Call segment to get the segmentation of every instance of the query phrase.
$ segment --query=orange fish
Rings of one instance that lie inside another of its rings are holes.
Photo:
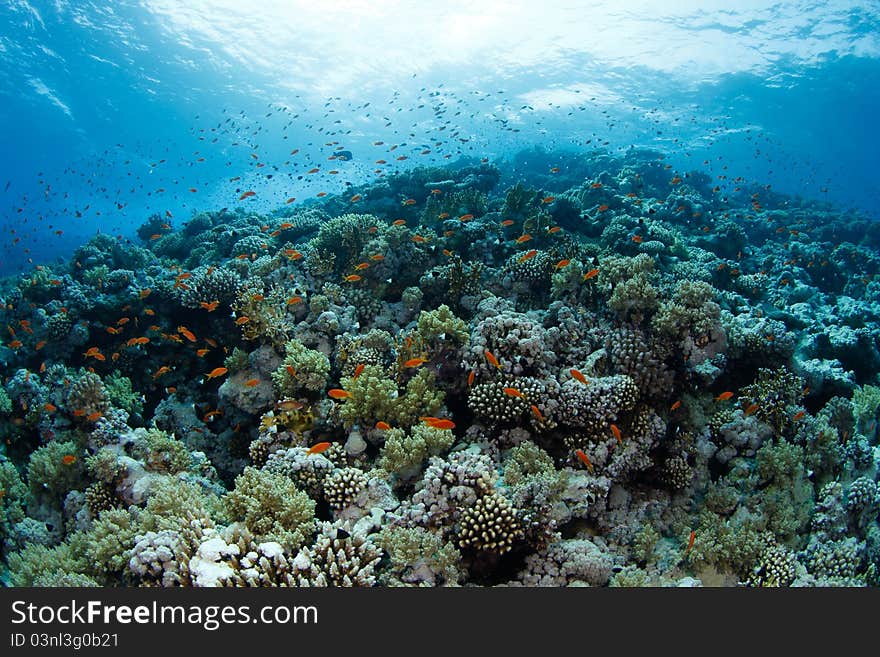
[[[350,198],[350,202],[356,202],[360,200],[361,200],[362,196],[361,194],[355,194]]]
[[[554,268],[558,270],[558,269],[563,268],[570,264],[570,260],[568,259],[563,259],[559,261],[558,261],[554,267]]]
[[[302,302],[302,298],[298,296],[294,296],[294,297],[289,298],[286,303],[286,305],[295,305]]]
[[[551,203],[555,200],[555,196],[548,196],[543,198],[542,199],[542,204],[547,204]]]
[[[484,350],[484,354],[487,360],[490,364],[494,366],[501,371],[502,368],[499,362],[495,356],[488,350]]]
[[[417,367],[427,362],[427,359],[423,358],[413,358],[404,362],[404,367],[410,368]]]
[[[606,204],[603,204],[598,207],[598,212],[604,212],[608,210],[610,206]]]
[[[352,396],[350,392],[342,389],[328,389],[328,394],[331,398],[338,399],[344,399],[349,398]]]
[[[418,202],[413,198],[409,198],[404,201],[403,201],[402,205],[409,206],[414,205]]]
[[[168,366],[162,366],[154,373],[153,378],[154,380],[158,378],[171,371],[171,368]]]
[[[227,368],[223,367],[217,367],[207,374],[206,380],[208,380],[220,377],[224,375],[228,372]]]
[[[401,226],[406,224],[406,220],[404,219],[397,219],[399,220],[395,220],[392,224],[394,226]]]
[[[744,416],[748,417],[759,409],[759,405],[756,403],[754,403],[750,405],[744,410]]]
[[[293,203],[296,199],[295,197],[289,197],[285,202],[285,204],[289,204]]]
[[[504,387],[503,392],[509,396],[517,398],[524,399],[525,397],[523,393],[517,389],[512,387]]]
[[[539,409],[536,405],[531,405],[530,407],[532,412],[540,423],[544,421],[544,417],[541,413]]]
[[[443,418],[427,417],[420,417],[420,420],[428,426],[438,429],[454,429],[456,425],[451,420]]]
[[[560,232],[563,229],[559,226],[554,226],[549,228],[548,229],[548,233],[553,234]]]
[[[591,189],[598,189],[602,187],[603,186],[601,182],[595,182],[597,183],[593,183],[590,185]]]
[[[683,560],[689,553],[693,546],[695,542],[695,533],[694,529],[690,533],[688,543],[685,551],[682,557]]]
[[[303,408],[304,404],[298,401],[289,399],[277,403],[275,408],[285,411],[291,411],[298,410]]]
[[[675,402],[670,406],[670,411],[674,411],[681,407],[681,401],[679,400]]]
[[[517,263],[522,263],[530,259],[535,257],[539,251],[532,249],[521,256],[517,259]]]
[[[792,417],[792,421],[798,421],[802,419],[805,415],[805,411],[802,410],[798,412]]]
[[[144,299],[148,297],[151,293],[152,292],[151,288],[146,288],[139,291],[139,297],[140,299]]]
[[[378,421],[375,426],[376,429],[383,430],[390,430],[391,426],[387,423],[382,421]]]
[[[35,350],[41,350],[47,343],[47,341],[44,340],[38,341],[35,346]]]
[[[44,403],[44,410],[50,413],[53,413],[57,411],[57,407],[50,403],[46,403],[45,405]]]
[[[356,274],[352,274],[344,277],[343,280],[347,282],[356,282],[362,280],[361,276]]]
[[[201,348],[201,349],[196,350],[196,355],[200,358],[205,356],[206,354],[210,352],[210,349],[205,348]]]
[[[285,367],[288,374],[293,377],[296,377],[296,373],[295,368],[291,365],[287,364]]]
[[[307,451],[307,455],[319,454],[327,450],[331,446],[331,442],[320,442],[310,447]]]
[[[199,302],[200,307],[208,311],[208,312],[212,312],[216,310],[219,304],[218,300],[210,302]]]
[[[301,253],[294,249],[286,249],[283,254],[290,259],[297,260],[303,257]]]
[[[374,261],[380,261],[384,260],[385,255],[381,254],[375,254],[370,256],[370,259]]]
[[[585,377],[579,370],[575,369],[570,369],[569,371],[572,377],[584,385],[588,385],[588,381]]]
[[[91,422],[95,422],[103,416],[102,412],[100,411],[96,411],[88,415],[86,419]]]
[[[610,427],[611,431],[618,443],[622,445],[622,437],[621,433],[619,429],[615,424],[611,424]]]
[[[585,281],[589,280],[597,276],[599,272],[599,268],[594,268],[583,275],[582,280]]]
[[[257,378],[252,378],[245,382],[245,386],[248,387],[255,387],[260,384],[260,380]]]
[[[360,271],[364,270],[370,266],[370,264],[365,262],[361,262],[363,263],[360,263],[354,267],[355,271]]]
[[[357,379],[357,378],[363,371],[365,367],[365,363],[359,363],[356,367],[353,373],[352,378],[353,379]]]
[[[411,240],[414,242],[419,243],[425,243],[428,239],[418,234],[412,236]]]
[[[68,454],[63,456],[61,460],[63,465],[69,466],[76,462],[77,458],[75,455]]]
[[[575,453],[577,457],[588,469],[592,475],[594,471],[593,466],[585,452],[580,449],[576,449]]]
[[[531,235],[527,233],[522,235],[515,239],[515,242],[518,244],[524,243],[530,240],[531,239]]]
[[[467,378],[467,383],[469,387],[472,386],[475,378],[475,370],[471,370]]]
[[[460,222],[465,222],[473,219],[474,215],[470,213],[466,214],[464,214],[459,217]]]
[[[635,235],[631,237],[633,243],[640,244],[644,241],[641,235]]]
[[[238,200],[243,200],[245,199],[256,195],[256,192],[252,191],[247,191],[243,193],[242,193]]]
[[[197,340],[196,336],[185,326],[178,326],[177,329],[178,332],[191,342],[196,342]]]
[[[514,224],[514,220],[508,219],[501,222],[501,226],[504,227],[508,227]]]
[[[250,318],[247,316],[241,316],[236,319],[234,323],[237,325],[243,325],[249,322]]]
[[[719,394],[716,398],[715,396],[715,401],[725,401],[730,399],[733,397],[734,393],[730,391],[726,391]]]

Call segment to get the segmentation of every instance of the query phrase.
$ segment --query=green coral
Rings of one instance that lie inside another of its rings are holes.
[[[395,474],[401,479],[409,479],[415,476],[429,457],[441,454],[450,448],[455,440],[451,430],[445,429],[439,429],[420,424],[413,426],[409,435],[399,428],[395,428],[385,432],[385,443],[380,455],[379,467],[388,472]]]
[[[218,515],[221,501],[217,497],[207,494],[193,484],[168,477],[162,481],[157,482],[152,489],[146,506],[139,516],[140,534],[151,531],[158,532],[166,530],[177,532],[182,536],[186,544],[194,548],[200,541],[205,531],[214,527],[213,516]]]
[[[192,464],[192,456],[183,443],[172,436],[161,430],[153,428],[148,430],[137,430],[137,435],[133,448],[133,455],[138,459],[144,462],[146,469],[155,471],[166,472],[172,474],[188,470]]]
[[[79,458],[80,450],[75,442],[71,441],[63,442],[54,441],[40,447],[30,454],[27,478],[32,495],[36,497],[48,496],[55,504],[60,505],[67,493],[83,482],[84,466],[83,461]]]
[[[297,489],[294,483],[287,477],[248,466],[235,481],[235,488],[223,498],[224,511],[232,521],[242,521],[253,534],[257,542],[276,541],[289,550],[295,551],[304,545],[314,532],[315,502],[305,493]]]
[[[12,412],[12,404],[11,400],[6,391],[1,385],[0,388],[0,415],[4,415],[8,414]]]
[[[805,384],[803,379],[785,368],[771,369],[760,368],[758,372],[756,379],[752,384],[743,387],[741,391],[741,398],[749,400],[742,404],[745,408],[752,404],[757,404],[756,417],[773,427],[780,434],[795,414],[788,409],[797,404],[802,397]]]
[[[421,528],[386,527],[374,537],[374,541],[388,553],[389,562],[383,570],[382,583],[387,586],[422,586],[455,585],[461,580],[463,574],[459,566],[461,562],[461,554],[452,543],[445,542],[437,535]]]
[[[469,330],[466,322],[455,316],[447,305],[443,304],[433,311],[421,311],[417,323],[418,334],[425,343],[431,344],[450,341],[462,345],[466,344],[469,339]]]
[[[693,567],[711,566],[721,571],[736,573],[741,579],[747,576],[756,560],[771,539],[766,535],[761,526],[761,518],[745,514],[737,514],[727,519],[704,508],[699,515],[699,523],[694,535],[695,539],[693,546],[685,558],[687,564]],[[682,541],[683,545],[689,540],[686,535]]]
[[[867,435],[871,433],[867,429],[873,422],[875,427],[878,420],[878,410],[880,410],[880,386],[865,385],[855,390],[852,399],[853,412],[856,420],[856,426],[859,431]]]
[[[510,450],[505,459],[503,480],[506,486],[513,487],[525,483],[529,477],[541,474],[553,474],[557,472],[552,458],[548,453],[531,441],[525,441]]]
[[[127,377],[123,376],[117,369],[114,372],[105,377],[103,381],[108,399],[113,406],[124,410],[133,415],[140,415],[143,411],[143,403],[142,396],[133,390],[131,380]]]
[[[321,254],[320,260],[327,264],[331,264],[336,273],[341,275],[343,271],[347,271],[361,252],[368,241],[372,236],[369,232],[369,228],[380,223],[374,216],[367,214],[346,214],[329,219],[321,225],[316,237],[308,242],[307,257],[309,253]]]
[[[383,367],[373,365],[366,365],[358,377],[349,376],[342,378],[341,385],[351,395],[342,402],[339,413],[347,428],[356,423],[371,425],[380,420],[396,426],[411,426],[422,416],[432,416],[442,406],[445,394],[435,386],[435,373],[425,369],[421,370],[407,382],[405,394],[400,395],[396,382],[386,377]]]
[[[0,490],[2,494],[0,498],[0,536],[8,536],[13,525],[24,518],[24,509],[27,501],[28,487],[23,483],[15,466],[10,461],[0,461]]]
[[[294,339],[286,343],[285,350],[286,355],[284,361],[272,375],[273,382],[281,395],[287,397],[296,397],[303,394],[303,390],[314,392],[319,392],[326,386],[330,371],[330,362],[327,356],[320,351],[309,349],[299,341]]]
[[[708,336],[720,330],[721,308],[713,300],[719,293],[712,285],[702,281],[685,280],[680,282],[671,300],[663,302],[652,321],[654,329],[660,334],[678,338],[685,338],[689,336]]]
[[[224,361],[224,365],[227,369],[230,375],[237,373],[248,368],[249,364],[249,353],[238,347],[234,347],[232,352]]]
[[[759,492],[752,499],[767,519],[768,527],[780,541],[791,541],[805,533],[812,513],[813,505],[813,489],[804,466],[805,454],[803,448],[782,440],[775,443],[767,443],[760,448],[756,454],[756,472],[759,478]]]
[[[80,544],[90,563],[104,572],[121,574],[128,564],[131,549],[135,542],[135,537],[140,531],[136,519],[128,509],[109,509],[101,512],[88,532],[77,538],[71,537],[70,542],[75,548]]]

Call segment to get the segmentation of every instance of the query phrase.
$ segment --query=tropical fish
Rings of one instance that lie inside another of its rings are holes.
[[[599,268],[594,268],[583,275],[582,280],[585,281],[589,280],[597,276],[599,272]]]
[[[517,263],[522,263],[530,259],[535,257],[539,251],[532,249],[521,256],[517,259]]]
[[[558,261],[554,267],[557,270],[565,267],[570,264],[570,260],[568,259],[563,259],[559,261]]]
[[[71,465],[76,462],[77,458],[75,455],[67,454],[62,457],[61,461],[63,465],[67,466]]]
[[[622,437],[621,432],[618,427],[614,424],[610,424],[611,431],[618,443],[622,445]]]
[[[593,474],[594,470],[593,466],[590,460],[584,451],[580,449],[576,449],[575,454],[580,461],[586,466],[591,474]]]
[[[329,396],[335,399],[344,399],[349,398],[352,396],[350,392],[342,389],[331,389],[327,391]]]
[[[387,423],[382,421],[378,421],[375,426],[376,429],[383,430],[390,430],[391,426]]]
[[[588,385],[589,382],[583,374],[579,370],[575,369],[570,369],[569,371],[572,377],[584,385]]]
[[[516,388],[510,387],[504,387],[503,392],[509,396],[516,398],[524,399],[525,395],[520,391]]]
[[[181,325],[177,327],[177,331],[187,339],[191,342],[196,342],[197,340],[196,336],[186,327]]]
[[[423,358],[413,358],[404,362],[404,367],[410,368],[417,367],[427,362],[427,359]]]
[[[515,241],[518,244],[524,243],[532,239],[531,235],[527,233],[516,238]]]
[[[326,441],[317,443],[309,448],[306,453],[308,455],[319,454],[327,450],[331,445],[331,443]]]
[[[499,362],[492,352],[488,350],[484,350],[484,354],[487,360],[490,364],[494,366],[501,371],[502,368]]]
[[[242,325],[248,323],[251,319],[247,316],[241,316],[236,319],[234,323],[237,325]]]
[[[670,406],[670,411],[674,411],[681,407],[681,401],[679,400],[675,402]]]
[[[431,417],[420,417],[419,419],[428,426],[437,429],[454,429],[456,425],[450,419]]]
[[[223,367],[217,367],[207,374],[206,379],[208,380],[220,377],[224,375],[228,372],[227,368]]]
[[[260,380],[257,378],[252,378],[245,382],[245,386],[248,387],[255,387],[260,384]]]
[[[734,393],[730,391],[726,391],[719,394],[716,398],[715,396],[715,401],[725,401],[731,399],[734,395]]]
[[[347,282],[356,282],[362,280],[361,276],[356,274],[352,274],[344,277],[343,280]]]

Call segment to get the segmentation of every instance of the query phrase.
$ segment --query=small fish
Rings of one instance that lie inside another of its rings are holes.
[[[679,400],[675,402],[670,406],[670,411],[675,411],[679,408],[681,407],[681,401]]]
[[[471,221],[474,217],[474,215],[470,213],[466,214],[464,214],[459,217],[459,220],[462,222]]]
[[[580,449],[576,449],[575,454],[580,461],[586,466],[591,474],[595,472],[592,464],[588,457],[584,451]]]
[[[804,418],[806,412],[802,410],[798,412],[792,417],[792,421],[798,421]]]
[[[57,407],[50,403],[46,403],[43,407],[45,411],[49,413],[53,413],[57,411]]]
[[[569,371],[572,377],[581,383],[585,385],[589,385],[589,382],[583,374],[579,370],[575,369],[570,369]]]
[[[248,387],[255,387],[260,384],[260,380],[257,378],[252,378],[245,382],[245,386]]]
[[[502,368],[499,362],[495,356],[488,350],[484,350],[484,354],[487,360],[490,364],[494,366],[501,371]]]
[[[501,222],[501,226],[504,227],[508,227],[514,224],[514,220],[508,219]]]
[[[539,422],[544,422],[544,417],[537,406],[533,404],[533,405],[530,406],[532,412],[536,418]]]
[[[731,399],[734,395],[734,393],[730,391],[726,391],[719,394],[716,398],[715,396],[715,401],[725,401]]]
[[[393,227],[394,226],[401,226],[406,224],[406,220],[404,219],[399,219],[392,222]]]
[[[100,411],[96,411],[88,415],[86,419],[91,422],[95,422],[102,417],[103,417],[103,413]]]
[[[288,374],[293,377],[296,377],[296,373],[295,369],[291,364],[290,366],[289,364],[285,366]]]
[[[140,299],[144,299],[148,297],[151,293],[152,292],[151,288],[146,288],[139,291],[139,297]]]
[[[558,167],[553,167],[549,169],[550,173],[558,173],[560,170],[560,168]]]
[[[354,267],[355,271],[361,271],[367,269],[370,265],[369,263],[363,262],[358,264]]]
[[[308,455],[319,454],[327,450],[331,445],[331,443],[326,441],[317,443],[309,448],[306,453]]]
[[[510,387],[504,387],[503,392],[509,396],[516,398],[524,399],[525,397],[523,393],[516,388]]]
[[[359,375],[364,371],[365,365],[364,363],[359,363],[356,367],[353,373],[352,378],[353,379],[357,379]]]
[[[556,196],[548,196],[543,198],[542,198],[541,202],[543,203],[541,204],[547,204],[551,203],[555,200]]]
[[[611,424],[610,427],[611,431],[618,443],[618,444],[622,445],[622,435],[620,430],[615,424]]]
[[[344,277],[343,280],[347,282],[356,282],[362,280],[361,276],[356,274],[352,274]]]
[[[206,379],[208,380],[220,377],[224,375],[228,372],[227,368],[223,367],[217,367],[207,374]]]
[[[206,354],[210,352],[210,349],[205,348],[201,348],[197,350],[196,351],[196,355],[201,358],[202,356],[203,358]]]
[[[404,367],[411,368],[420,366],[428,361],[424,358],[413,358],[404,362]]]
[[[600,213],[604,212],[608,210],[610,206],[607,204],[601,204],[596,210]]]
[[[749,416],[756,412],[759,408],[759,404],[755,403],[753,403],[747,407],[744,411],[744,416],[748,417]]]
[[[570,264],[570,260],[568,259],[563,259],[559,261],[558,261],[554,267],[557,270],[565,267]]]
[[[695,537],[696,533],[694,529],[690,533],[688,543],[685,551],[682,557],[682,559],[686,558],[689,553],[693,547],[695,541]]]
[[[532,249],[521,256],[517,259],[517,263],[522,263],[530,259],[535,257],[539,251]]]
[[[633,235],[631,239],[633,243],[640,244],[644,241],[641,235]]]
[[[284,400],[277,403],[276,408],[283,411],[294,411],[303,408],[304,404],[301,402],[294,400]]]
[[[375,426],[376,429],[381,430],[390,430],[391,426],[387,423],[382,421],[378,421]]]
[[[361,194],[355,194],[350,198],[350,202],[352,202],[353,203],[358,201],[361,200],[362,196]]]
[[[548,228],[548,233],[550,234],[554,234],[559,232],[563,229],[559,226],[553,226]]]
[[[302,298],[299,296],[295,296],[290,298],[286,301],[286,305],[294,305],[298,304],[302,302]]]
[[[599,270],[598,268],[594,268],[583,275],[582,280],[585,281],[589,280],[595,277],[599,274]]]
[[[292,260],[297,260],[303,257],[301,253],[294,249],[287,249],[282,253],[288,258]]]
[[[384,260],[385,256],[382,254],[375,254],[370,256],[370,259],[374,261],[380,261]]]
[[[346,399],[352,397],[351,393],[345,390],[341,389],[328,389],[328,394],[331,398],[338,399]]]
[[[239,200],[243,200],[245,199],[256,195],[256,192],[248,190],[240,195]]]
[[[249,322],[250,318],[247,316],[241,316],[236,319],[234,323],[237,325],[243,325]]]
[[[39,351],[40,350],[47,344],[47,341],[43,340],[40,341],[35,344],[35,350]]]
[[[199,302],[200,307],[208,311],[208,312],[212,312],[216,310],[219,304],[218,300],[210,302],[205,302],[203,301]]]
[[[178,326],[177,331],[182,335],[189,341],[193,343],[197,341],[196,337],[187,327],[183,326]]]
[[[420,420],[430,427],[438,429],[445,429],[449,430],[454,429],[456,425],[451,420],[443,418],[427,417],[420,417]]]
[[[527,233],[522,235],[515,239],[516,244],[521,244],[526,242],[532,239],[531,235]]]
[[[62,457],[61,461],[64,466],[69,466],[76,462],[77,458],[75,455],[67,454]]]
[[[408,198],[402,202],[402,205],[409,206],[414,205],[417,203],[416,199],[410,198]]]
[[[469,387],[473,385],[475,378],[475,370],[471,370],[467,378],[467,384]]]
[[[595,182],[597,183],[593,183],[590,185],[591,189],[597,189],[602,188],[603,184],[600,182]]]
[[[171,368],[168,366],[161,366],[154,374],[152,378],[155,380],[167,373],[171,372]]]

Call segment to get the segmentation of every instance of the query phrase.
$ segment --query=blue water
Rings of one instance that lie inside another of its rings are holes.
[[[360,183],[381,173],[470,156],[501,162],[536,144],[548,151],[606,149],[615,153],[646,145],[662,151],[677,168],[748,180],[806,198],[823,199],[854,213],[880,218],[877,117],[880,111],[880,6],[875,2],[741,2],[732,10],[723,2],[443,3],[435,10],[426,3],[302,3],[273,0],[251,4],[228,0],[84,2],[6,0],[0,7],[0,118],[3,128],[3,157],[0,161],[0,274],[65,257],[97,230],[128,238],[156,211],[178,224],[196,210],[240,206],[266,211]],[[352,152],[352,160],[326,160],[338,148]],[[239,202],[243,190],[255,190],[256,196]]]

